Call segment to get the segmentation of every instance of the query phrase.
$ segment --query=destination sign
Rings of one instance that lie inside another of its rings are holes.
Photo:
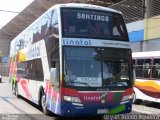
[[[93,14],[85,13],[77,13],[77,19],[91,20],[98,21],[108,22],[109,21],[109,17],[104,15]]]

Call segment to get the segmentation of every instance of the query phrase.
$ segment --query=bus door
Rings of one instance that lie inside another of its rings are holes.
[[[37,93],[38,89],[38,84],[44,80],[44,76],[42,64],[42,60],[39,58],[37,59],[31,60],[27,62],[28,68],[27,70],[26,68],[26,72],[28,73],[27,75],[29,80],[30,80],[29,84],[30,90],[29,88],[31,96],[33,101],[37,101],[38,95]]]
[[[36,97],[37,93],[36,95],[37,87],[37,80],[36,76],[38,76],[36,72],[35,72],[37,68],[36,61],[37,60],[31,60],[26,62],[25,63],[25,68],[26,78],[25,76],[26,80],[25,78],[26,83],[25,81],[26,85],[28,82],[28,90],[26,91],[25,92],[27,98],[32,101],[36,101]],[[23,84],[24,88],[25,88],[25,87]]]
[[[56,105],[57,102],[60,102],[58,101],[60,89],[60,68],[59,53],[59,49],[57,49],[53,54],[51,61],[51,70],[49,71],[51,71],[50,75],[52,75],[50,77],[52,85],[52,93],[51,91],[52,96],[51,94],[52,98],[53,106],[52,105],[53,109],[54,109]]]

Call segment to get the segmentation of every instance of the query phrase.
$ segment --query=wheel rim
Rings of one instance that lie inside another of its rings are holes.
[[[15,91],[15,95],[18,96],[18,87],[16,83]]]
[[[44,94],[42,97],[41,103],[44,110],[46,107],[46,98]]]
[[[13,94],[16,95],[16,89],[14,84],[13,87]]]

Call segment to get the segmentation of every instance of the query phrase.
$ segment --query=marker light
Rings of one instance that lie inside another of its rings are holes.
[[[126,101],[132,99],[133,99],[134,95],[134,93],[130,95],[128,95],[123,97],[122,101]]]

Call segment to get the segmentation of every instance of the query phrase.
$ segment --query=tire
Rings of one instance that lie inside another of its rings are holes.
[[[12,92],[15,96],[16,92],[15,85],[12,84]]]
[[[15,92],[16,90],[15,94],[17,98],[19,98],[18,87],[17,82],[16,84],[16,88],[15,86],[16,89]]]
[[[41,98],[41,104],[42,110],[45,115],[49,115],[50,113],[51,112],[47,109],[47,105],[46,96],[43,90],[42,89]]]
[[[14,95],[18,98],[19,98],[18,90],[18,86],[17,83],[14,85],[12,85],[12,90]]]

